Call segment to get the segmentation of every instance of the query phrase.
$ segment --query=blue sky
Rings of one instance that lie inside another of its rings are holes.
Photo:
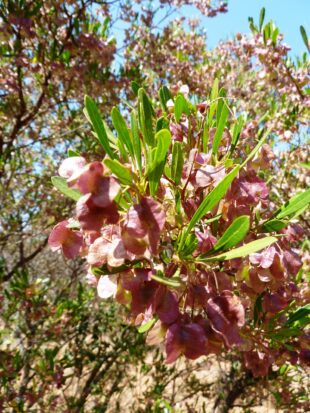
[[[300,54],[306,51],[305,47],[300,34],[299,26],[303,25],[307,32],[309,38],[310,36],[310,0],[229,0],[228,5],[229,11],[225,14],[221,14],[214,18],[201,18],[203,25],[207,30],[209,48],[213,48],[221,39],[225,40],[238,31],[243,32],[248,32],[248,17],[251,16],[257,21],[261,8],[265,6],[266,12],[265,22],[271,19],[276,23],[285,37],[284,41],[290,45],[292,49],[292,56]],[[191,15],[202,16],[193,7],[187,8]]]

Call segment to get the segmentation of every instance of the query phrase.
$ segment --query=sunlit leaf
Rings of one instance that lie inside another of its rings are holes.
[[[222,236],[208,253],[201,256],[204,257],[216,252],[225,250],[229,249],[233,247],[239,243],[244,239],[248,232],[250,227],[250,220],[248,216],[241,216],[236,218],[233,222],[227,229]]]
[[[82,195],[78,190],[70,188],[68,186],[66,179],[58,176],[51,177],[52,185],[65,195],[70,198],[76,201],[80,200],[79,199]]]
[[[105,128],[99,111],[94,101],[90,97],[86,95],[84,100],[85,104],[85,108],[84,112],[86,116],[91,123],[95,132],[97,135],[98,139],[105,151],[111,159],[115,159],[115,155],[110,147],[109,142]]]
[[[260,239],[256,240],[237,248],[233,249],[229,251],[215,256],[204,258],[203,261],[221,261],[233,259],[248,256],[248,255],[259,251],[269,246],[277,241],[277,237],[267,237]]]

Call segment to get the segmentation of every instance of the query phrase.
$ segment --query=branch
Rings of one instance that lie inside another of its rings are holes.
[[[44,249],[47,244],[48,238],[46,237],[41,245],[27,257],[24,257],[17,263],[15,265],[9,273],[2,277],[1,282],[5,282],[11,279],[11,278],[17,270],[19,268],[23,265],[30,261],[34,258]]]

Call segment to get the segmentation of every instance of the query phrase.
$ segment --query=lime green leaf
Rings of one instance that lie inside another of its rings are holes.
[[[111,130],[106,122],[102,119],[103,124],[110,144],[110,148],[117,149],[117,141],[118,141],[116,137]]]
[[[260,12],[259,25],[259,31],[261,31],[263,26],[265,15],[265,8],[263,7]]]
[[[144,333],[150,330],[156,322],[156,318],[154,316],[152,319],[138,327],[138,329],[137,329],[140,334]]]
[[[162,86],[159,91],[159,96],[160,102],[165,112],[168,112],[167,104],[166,106],[168,100],[172,99],[172,96],[170,91],[166,86]]]
[[[216,78],[214,81],[211,92],[210,97],[211,105],[209,111],[207,124],[210,125],[212,119],[216,110],[218,102],[217,100],[218,96],[219,88],[219,80]]]
[[[181,282],[180,278],[177,277],[173,278],[169,278],[165,277],[159,273],[151,275],[151,278],[158,282],[162,284],[173,288],[177,288],[181,286],[182,285]]]
[[[239,172],[240,166],[238,165],[212,190],[202,202],[199,207],[196,211],[191,220],[184,234],[185,239],[189,233],[199,220],[202,219],[205,214],[213,209],[213,208],[225,195],[227,191],[233,180]]]
[[[127,149],[131,156],[133,156],[133,148],[128,129],[125,121],[120,112],[115,106],[112,110],[111,115],[113,124],[117,132],[119,138],[122,142],[122,143]]]
[[[310,163],[299,163],[298,166],[303,168],[310,169]]]
[[[119,181],[125,185],[127,185],[131,186],[133,182],[133,177],[129,170],[118,161],[116,160],[106,159],[105,158],[104,163],[119,180]]]
[[[105,151],[111,159],[115,159],[115,155],[110,147],[108,137],[99,111],[94,101],[90,97],[86,95],[84,100],[85,106],[84,112],[86,116],[92,125],[95,132],[96,132],[98,139]]]
[[[163,129],[157,133],[155,138],[157,145],[153,155],[151,163],[148,174],[149,180],[150,192],[153,197],[156,194],[159,182],[163,172],[166,160],[167,155],[171,142],[171,135],[168,129]]]
[[[174,105],[174,113],[176,121],[177,122],[179,122],[183,113],[189,115],[190,112],[187,100],[185,98],[182,94],[178,94],[175,100]]]
[[[236,218],[233,222],[228,228],[217,242],[212,249],[205,254],[201,256],[202,258],[211,254],[218,251],[224,251],[229,249],[233,247],[239,243],[244,239],[248,232],[250,227],[250,220],[248,216],[241,216]]]
[[[301,24],[300,28],[300,32],[305,45],[308,51],[310,52],[309,42],[307,34],[305,29]]]
[[[177,185],[180,182],[183,168],[184,161],[181,142],[176,141],[174,144],[172,152],[171,177],[172,179]]]
[[[288,222],[276,219],[271,219],[263,224],[262,228],[264,232],[267,232],[278,231],[284,228],[288,225]]]
[[[304,208],[310,203],[310,189],[306,190],[306,191],[299,193],[294,196],[279,209],[274,215],[277,219],[281,219],[291,215]]]
[[[139,117],[142,134],[147,145],[152,146],[155,144],[153,126],[153,121],[154,111],[150,101],[146,93],[143,88],[140,88],[138,92],[139,106]]]
[[[69,188],[65,178],[55,176],[51,178],[51,179],[53,186],[56,188],[65,195],[70,198],[76,201],[80,200],[79,199],[82,195],[78,190]]]
[[[136,111],[133,110],[131,113],[131,129],[133,145],[133,149],[138,168],[139,168],[140,173],[142,170],[142,164],[141,149],[141,145],[139,132],[137,119],[137,115]]]
[[[261,250],[267,247],[277,241],[277,237],[264,237],[266,238],[259,239],[251,242],[242,246],[216,256],[210,257],[203,259],[203,261],[223,261],[237,258],[244,257]]]
[[[276,46],[277,40],[279,33],[279,29],[276,27],[273,32],[272,35],[272,42],[274,46]]]
[[[68,150],[68,157],[77,157],[81,156],[80,153],[70,148]]]
[[[225,101],[222,107],[221,113],[218,124],[216,130],[212,146],[212,153],[215,155],[217,152],[220,144],[224,129],[226,125],[227,120],[229,111],[228,108],[226,101]]]

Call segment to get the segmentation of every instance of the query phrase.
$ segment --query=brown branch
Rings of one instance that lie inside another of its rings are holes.
[[[29,255],[26,257],[22,257],[20,261],[17,263],[15,265],[10,272],[3,276],[1,280],[1,282],[5,282],[11,279],[11,278],[18,269],[25,264],[30,261],[34,258],[44,249],[47,244],[48,238],[46,237],[41,245]]]

